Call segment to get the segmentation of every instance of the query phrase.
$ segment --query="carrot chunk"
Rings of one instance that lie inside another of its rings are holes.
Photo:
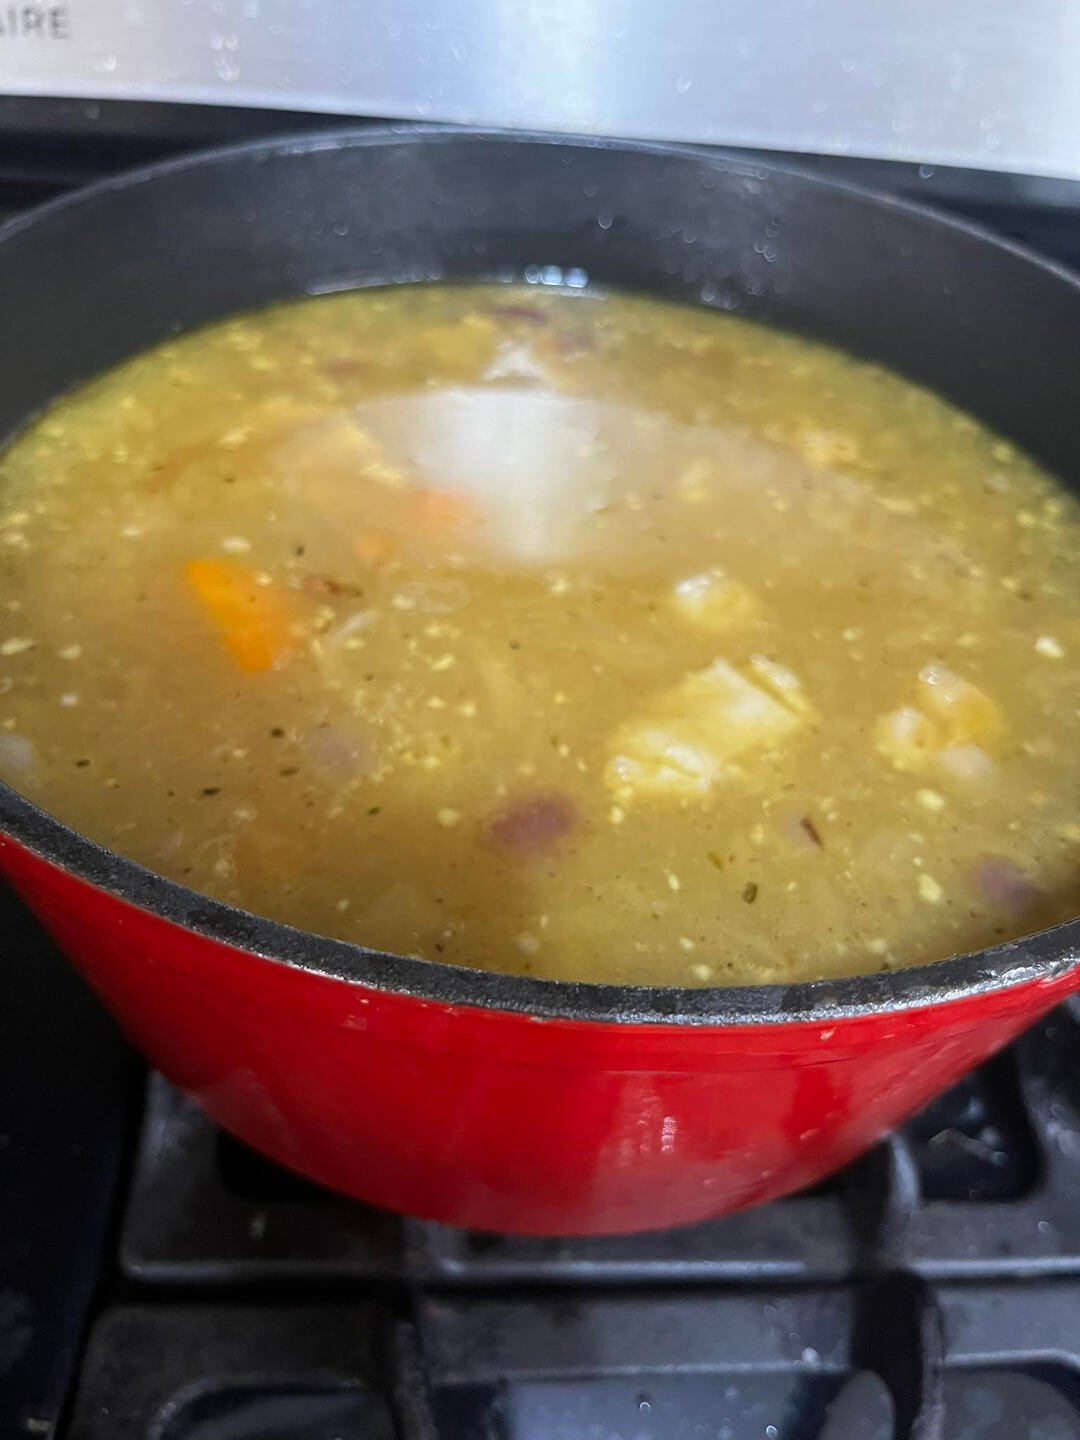
[[[479,518],[478,508],[473,498],[463,492],[451,490],[421,489],[411,495],[414,524],[422,531],[437,538],[450,537]]]
[[[378,566],[386,563],[394,557],[396,549],[395,543],[392,537],[380,531],[372,530],[361,530],[354,535],[352,541],[352,550],[357,559],[366,566]]]
[[[244,671],[255,672],[269,669],[295,646],[293,627],[296,616],[275,587],[260,585],[250,569],[234,561],[214,559],[194,559],[185,564],[185,577],[207,616],[218,631],[235,664]]]

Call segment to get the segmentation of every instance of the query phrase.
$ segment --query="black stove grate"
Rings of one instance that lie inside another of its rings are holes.
[[[646,1296],[589,1292],[426,1294],[414,1302],[410,1319],[370,1301],[244,1305],[128,1304],[105,1311],[91,1336],[67,1440],[437,1440],[692,1440],[899,1440],[1080,1440],[1080,1286],[1075,1282],[1037,1282],[1019,1295],[1012,1283],[929,1287],[896,1273],[867,1286],[730,1292],[659,1288]]]
[[[812,1440],[1080,1440],[1080,1005],[1067,1005],[862,1160],[812,1192],[741,1215],[667,1234],[592,1240],[531,1240],[459,1231],[372,1211],[283,1172],[217,1130],[159,1076],[148,1078],[34,923],[0,890],[4,1002],[0,1007],[0,1437],[55,1436],[59,1440]],[[204,142],[297,127],[297,117],[168,107],[0,101],[0,219],[88,177]],[[911,166],[876,166],[864,179],[951,205],[1067,260],[1080,261],[1079,187],[1041,185],[1045,204],[1016,203],[1020,189],[984,176],[938,173],[929,187]]]
[[[389,1402],[380,1388],[374,1355],[380,1319],[373,1305],[361,1304],[261,1306],[128,1305],[110,1309],[95,1326],[87,1351],[82,1388],[68,1434],[71,1440],[289,1440],[393,1440],[397,1434]]]

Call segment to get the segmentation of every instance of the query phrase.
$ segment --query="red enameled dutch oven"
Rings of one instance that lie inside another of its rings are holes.
[[[0,870],[33,908],[141,1049],[220,1123],[280,1162],[370,1202],[460,1225],[533,1234],[625,1232],[695,1221],[805,1186],[845,1163],[1080,984],[1080,922],[930,967],[817,984],[698,990],[611,987],[508,977],[382,954],[304,934],[222,906],[97,848],[0,785]],[[9,434],[54,396],[145,346],[224,314],[312,291],[458,277],[552,281],[574,266],[596,285],[630,287],[762,318],[887,363],[971,410],[1072,482],[1080,459],[1080,287],[1069,274],[954,220],[810,178],[668,147],[413,129],[353,133],[255,145],[161,166],[98,186],[16,222],[0,234],[0,434]]]

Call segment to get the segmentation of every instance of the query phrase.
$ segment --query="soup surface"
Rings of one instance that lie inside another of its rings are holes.
[[[57,404],[0,458],[0,776],[66,822],[158,871],[259,914],[371,946],[464,964],[575,979],[678,984],[785,981],[911,964],[990,944],[1073,914],[1080,904],[1080,509],[1025,458],[938,399],[882,370],[735,318],[646,300],[487,287],[404,287],[308,300],[231,320],[143,355]]]

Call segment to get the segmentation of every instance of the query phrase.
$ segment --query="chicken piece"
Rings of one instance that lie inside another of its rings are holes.
[[[898,768],[917,772],[935,768],[944,775],[962,779],[978,779],[993,768],[991,756],[1005,729],[999,706],[983,690],[936,661],[919,672],[915,706],[904,706],[881,718],[876,729],[876,748]]]
[[[683,579],[676,584],[671,595],[671,602],[678,614],[692,625],[712,633],[724,633],[744,624],[754,616],[757,607],[753,594],[745,585],[729,576],[720,568],[715,568]]]
[[[647,797],[675,798],[704,797],[714,786],[732,773],[732,763],[752,751],[767,751],[782,744],[810,722],[807,717],[766,692],[721,658],[704,670],[690,674],[681,683],[653,702],[642,715],[623,724],[613,736],[604,780],[620,800]]]

